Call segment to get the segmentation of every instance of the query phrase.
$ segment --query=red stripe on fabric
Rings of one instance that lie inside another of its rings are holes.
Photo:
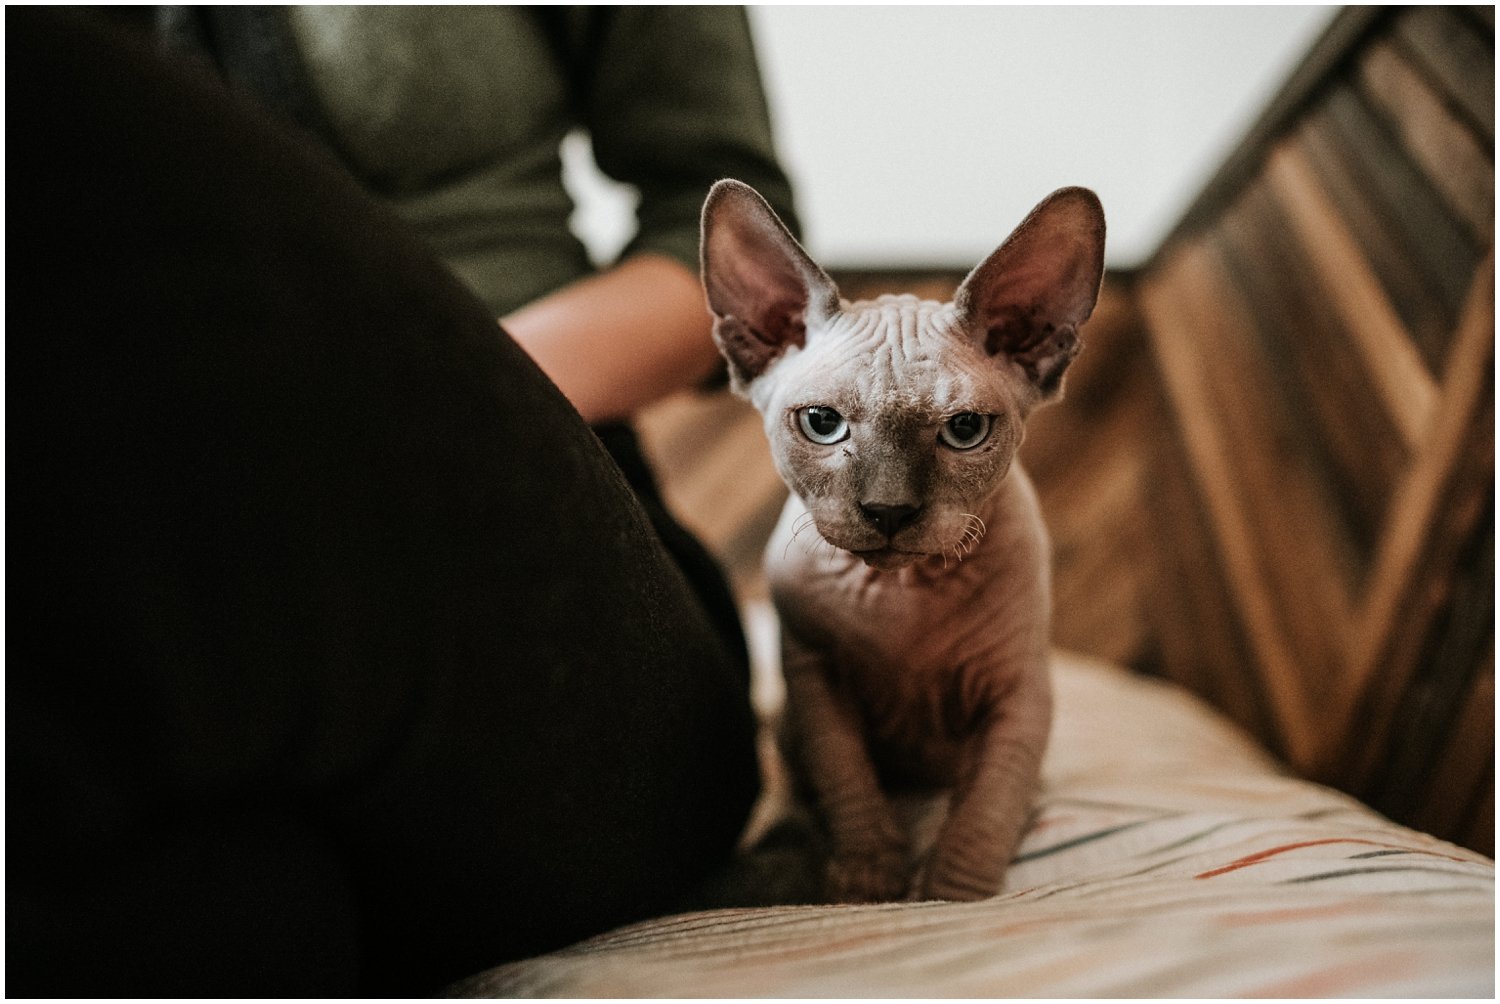
[[[1459,858],[1411,847],[1356,838],[1345,838],[1341,837],[1305,841],[1283,845],[1243,857],[1222,867],[1196,875],[1195,879],[1204,879],[1216,877],[1260,862],[1288,851],[1314,846],[1331,844],[1348,843],[1390,848],[1416,854],[1423,854],[1458,861],[1465,860]]]

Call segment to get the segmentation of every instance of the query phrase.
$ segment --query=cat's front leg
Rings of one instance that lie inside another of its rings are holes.
[[[950,808],[925,870],[921,892],[924,898],[967,901],[987,898],[998,893],[1008,866],[1033,810],[1051,719],[1051,688],[1044,664],[1037,666],[1014,685],[983,717],[983,725],[966,748],[964,770],[956,786]]]
[[[831,686],[824,657],[789,636],[783,640],[784,671],[787,687],[787,703],[798,759],[816,798],[832,846],[825,873],[825,895],[834,902],[878,902],[903,898],[909,883],[908,842],[889,801],[880,788],[858,715],[848,701]]]

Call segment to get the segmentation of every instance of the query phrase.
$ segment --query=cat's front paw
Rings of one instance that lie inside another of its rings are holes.
[[[926,900],[964,901],[976,901],[990,898],[999,892],[1003,882],[1004,868],[976,870],[958,868],[941,861],[935,862],[929,859],[917,884],[918,898]]]
[[[904,850],[890,849],[872,852],[836,854],[828,863],[825,878],[825,890],[830,901],[841,903],[888,902],[905,898],[909,885],[909,870]]]

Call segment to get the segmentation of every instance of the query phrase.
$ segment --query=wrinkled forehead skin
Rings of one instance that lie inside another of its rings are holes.
[[[954,305],[903,295],[845,304],[828,319],[811,319],[805,346],[790,348],[749,387],[751,400],[766,418],[768,430],[794,409],[819,404],[837,409],[855,427],[877,428],[895,435],[914,425],[934,427],[953,414],[972,412],[997,416],[1002,424],[1019,429],[1030,389],[1022,373],[1005,359],[988,356],[979,340],[966,330]]]

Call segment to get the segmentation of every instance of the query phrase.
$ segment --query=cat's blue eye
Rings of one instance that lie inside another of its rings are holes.
[[[970,412],[964,412],[955,415],[946,420],[940,428],[939,437],[944,444],[956,450],[966,450],[974,448],[984,442],[989,435],[992,425],[991,416]]]
[[[811,441],[820,445],[831,445],[849,437],[848,423],[839,412],[832,408],[824,406],[812,406],[799,409],[797,414],[800,430]]]

